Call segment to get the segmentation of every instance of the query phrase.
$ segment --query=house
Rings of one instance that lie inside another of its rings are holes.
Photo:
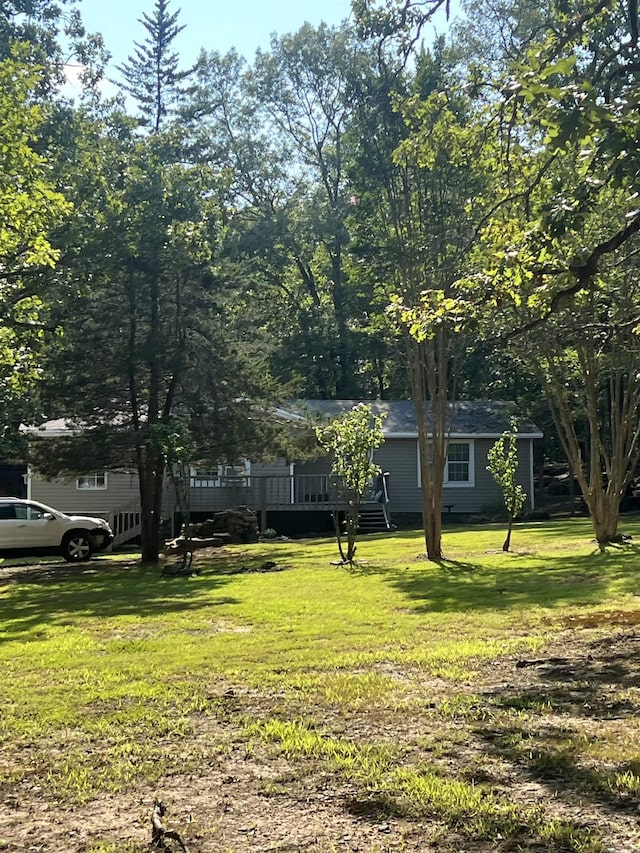
[[[321,456],[312,460],[296,461],[277,459],[271,462],[252,462],[248,460],[206,468],[191,468],[190,497],[192,518],[202,520],[216,511],[244,503],[260,513],[261,526],[289,533],[321,532],[330,530],[334,494],[328,456]],[[487,452],[508,427],[515,407],[509,402],[460,401],[451,406],[449,444],[442,503],[446,515],[459,517],[495,509],[502,504],[502,494],[487,469]],[[66,481],[46,481],[30,470],[27,476],[27,493],[29,497],[68,512],[92,513],[109,519],[119,541],[138,528],[139,515],[137,473],[125,471],[99,471]],[[421,484],[415,408],[411,401],[369,401],[373,413],[384,415],[383,428],[386,440],[375,453],[374,461],[388,473],[389,510],[395,524],[417,526],[421,518]],[[320,423],[348,411],[360,401],[348,400],[309,400],[280,408],[280,416],[296,424]],[[529,508],[534,509],[534,442],[543,435],[533,423],[520,423],[518,435],[518,480],[527,494]],[[50,422],[37,431],[42,435],[62,435],[67,427],[62,422]],[[167,483],[164,514],[169,521],[175,518],[175,500]]]

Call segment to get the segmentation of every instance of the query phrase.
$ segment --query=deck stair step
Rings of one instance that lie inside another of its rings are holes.
[[[360,510],[358,522],[358,531],[363,534],[368,533],[383,532],[389,529],[390,527],[381,504],[372,502],[363,505]]]

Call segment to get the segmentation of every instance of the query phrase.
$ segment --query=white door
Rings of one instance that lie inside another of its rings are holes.
[[[15,541],[16,537],[15,530],[16,522],[14,505],[10,504],[0,504],[0,549],[3,549],[15,547]]]
[[[59,526],[56,520],[40,506],[36,504],[20,504],[15,507],[16,514],[15,529],[15,547],[26,548],[59,546]]]

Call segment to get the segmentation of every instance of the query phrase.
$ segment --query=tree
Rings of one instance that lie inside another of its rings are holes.
[[[503,345],[510,343],[535,371],[549,404],[573,474],[579,483],[601,548],[616,538],[620,502],[638,465],[638,372],[636,331],[640,317],[634,256],[639,249],[640,219],[635,199],[640,171],[636,148],[628,155],[629,141],[639,130],[636,107],[638,66],[633,31],[637,24],[637,15],[604,2],[587,4],[577,18],[562,7],[550,10],[549,26],[536,34],[524,55],[511,61],[495,85],[502,93],[501,101],[488,103],[488,120],[503,132],[494,167],[501,178],[482,233],[488,251],[477,263],[483,268],[475,276],[475,300],[483,306],[492,338],[499,331]],[[587,425],[586,437],[580,433],[580,420]]]
[[[331,396],[352,397],[356,359],[351,325],[351,291],[345,267],[345,252],[350,238],[345,222],[350,209],[350,194],[347,183],[345,142],[347,125],[352,111],[350,95],[351,80],[357,73],[359,51],[346,27],[330,28],[323,24],[314,29],[306,23],[297,33],[273,39],[270,52],[258,54],[252,75],[252,87],[266,117],[267,126],[276,131],[291,162],[288,168],[289,176],[305,193],[298,192],[291,208],[288,232],[291,259],[307,293],[306,306],[314,317],[320,308],[327,319],[321,324],[330,329],[325,348],[332,352],[335,371]]]
[[[0,274],[8,290],[16,290],[9,284],[34,268],[54,265],[60,253],[51,244],[50,232],[69,210],[70,206],[52,182],[47,162],[37,149],[42,126],[45,120],[45,109],[30,100],[38,79],[38,69],[28,64],[28,52],[17,45],[11,57],[0,62],[0,144],[3,154],[3,167],[0,176],[0,220],[4,224],[0,233]]]
[[[0,147],[3,164],[0,176],[0,328],[0,455],[15,453],[16,447],[16,428],[21,419],[32,414],[34,384],[39,376],[38,357],[49,322],[48,292],[42,289],[39,277],[42,270],[54,267],[61,254],[52,241],[52,231],[69,215],[71,206],[52,181],[50,165],[38,149],[47,112],[45,106],[34,103],[33,95],[38,83],[39,71],[29,63],[29,52],[25,45],[15,45],[10,56],[0,61]]]
[[[540,305],[546,295],[542,290],[545,277],[539,278],[530,272],[535,263],[518,238],[510,245],[508,223],[494,225],[499,243],[494,245],[493,256],[479,280],[488,275],[479,298],[483,302],[493,338],[502,331],[504,343],[534,371],[544,392],[572,473],[579,485],[593,524],[596,538],[601,548],[616,539],[620,503],[635,475],[640,456],[637,410],[640,403],[640,357],[637,314],[640,284],[632,258],[637,250],[637,241],[631,241],[629,258],[603,264],[594,282],[579,290],[547,315],[547,308]],[[611,217],[599,211],[586,219],[583,227],[574,232],[576,244],[582,244],[593,228],[605,227]],[[544,322],[539,322],[541,309],[545,313]],[[515,233],[520,234],[519,221]]]
[[[376,270],[389,308],[387,314],[405,347],[411,395],[416,407],[422,478],[423,514],[426,552],[429,559],[441,560],[442,492],[446,460],[450,407],[456,396],[456,377],[474,315],[454,285],[464,270],[478,212],[470,207],[469,199],[479,196],[484,185],[481,151],[484,140],[482,128],[472,120],[473,113],[471,101],[459,88],[445,48],[439,43],[433,53],[423,52],[417,59],[415,74],[403,71],[387,57],[370,76],[368,89],[361,94],[360,131],[362,138],[360,160],[354,181],[360,201],[358,212],[363,233],[357,235],[363,259]]]
[[[75,286],[74,300],[60,303],[55,319],[66,332],[48,352],[46,394],[49,412],[78,424],[79,434],[67,442],[40,451],[35,466],[49,475],[107,468],[136,467],[140,486],[143,561],[154,562],[158,559],[163,488],[167,462],[167,436],[187,421],[194,462],[232,460],[262,448],[260,435],[270,430],[259,408],[260,393],[268,381],[263,371],[264,353],[242,334],[243,319],[235,310],[233,288],[215,268],[223,229],[224,179],[205,166],[185,165],[180,135],[171,130],[140,138],[126,120],[116,115],[81,131],[74,154],[76,162],[93,167],[75,170],[76,213],[65,239],[79,248],[58,273]]]
[[[65,81],[65,71],[73,59],[82,68],[80,76],[84,83],[91,84],[99,79],[108,58],[101,35],[86,33],[75,0],[4,0],[0,6],[0,59],[9,58],[16,43],[20,43],[28,49],[30,66],[38,69],[37,82],[34,88],[34,95],[43,100],[51,100]]]
[[[380,472],[380,468],[372,462],[373,451],[383,444],[382,417],[373,415],[370,406],[362,403],[354,407],[339,418],[334,418],[328,426],[317,428],[316,433],[321,446],[332,455],[332,474],[336,479],[339,504],[346,504],[345,524],[347,544],[345,550],[342,539],[340,510],[337,506],[333,514],[339,552],[343,562],[352,563],[355,557],[360,507],[373,478]]]
[[[181,84],[194,74],[195,67],[179,70],[179,57],[172,49],[172,44],[184,27],[178,25],[179,10],[169,15],[169,0],[156,0],[153,15],[144,14],[139,20],[147,31],[145,42],[135,42],[135,53],[129,56],[127,62],[117,67],[125,81],[122,85],[125,91],[132,95],[140,110],[141,122],[144,126],[150,127],[153,132],[158,132],[164,120],[175,113],[179,102],[191,90]]]
[[[489,451],[487,455],[488,464],[487,469],[501,488],[508,517],[508,528],[506,538],[501,549],[505,552],[509,552],[513,524],[514,520],[522,509],[527,497],[521,485],[516,482],[516,477],[518,466],[517,431],[517,421],[512,418],[510,431],[505,431]]]
[[[640,428],[637,417],[640,400],[640,347],[634,315],[640,296],[640,283],[634,268],[612,267],[598,277],[598,291],[584,290],[576,294],[565,308],[559,309],[540,326],[536,326],[517,338],[518,350],[536,371],[547,398],[572,473],[579,485],[593,525],[596,539],[602,550],[609,542],[616,541],[620,504],[636,473],[640,457]]]

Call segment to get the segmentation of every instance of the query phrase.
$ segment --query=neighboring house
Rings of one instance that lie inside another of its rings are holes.
[[[332,488],[329,457],[323,456],[310,461],[289,461],[278,459],[270,463],[242,462],[205,469],[192,468],[190,480],[191,512],[194,519],[203,519],[217,510],[245,504],[260,513],[261,527],[273,527],[280,532],[299,533],[328,530],[331,524]],[[514,408],[512,403],[460,401],[454,405],[450,422],[449,448],[442,502],[446,514],[475,514],[498,507],[502,502],[501,491],[486,468],[488,450],[508,427]],[[96,514],[109,519],[119,541],[136,527],[138,485],[136,472],[97,472],[65,481],[46,481],[30,470],[27,477],[27,496],[70,513]],[[415,410],[412,401],[369,401],[373,413],[386,415],[383,422],[385,442],[375,453],[374,461],[388,473],[389,509],[392,520],[419,523],[421,508],[421,486]],[[279,415],[295,423],[322,422],[349,410],[360,401],[311,400],[280,408]],[[527,494],[529,509],[534,507],[534,441],[543,435],[533,423],[520,423],[518,437],[519,462],[518,479]],[[69,434],[63,422],[50,422],[38,430],[40,436]],[[175,503],[171,487],[167,483],[165,514],[174,533]]]

